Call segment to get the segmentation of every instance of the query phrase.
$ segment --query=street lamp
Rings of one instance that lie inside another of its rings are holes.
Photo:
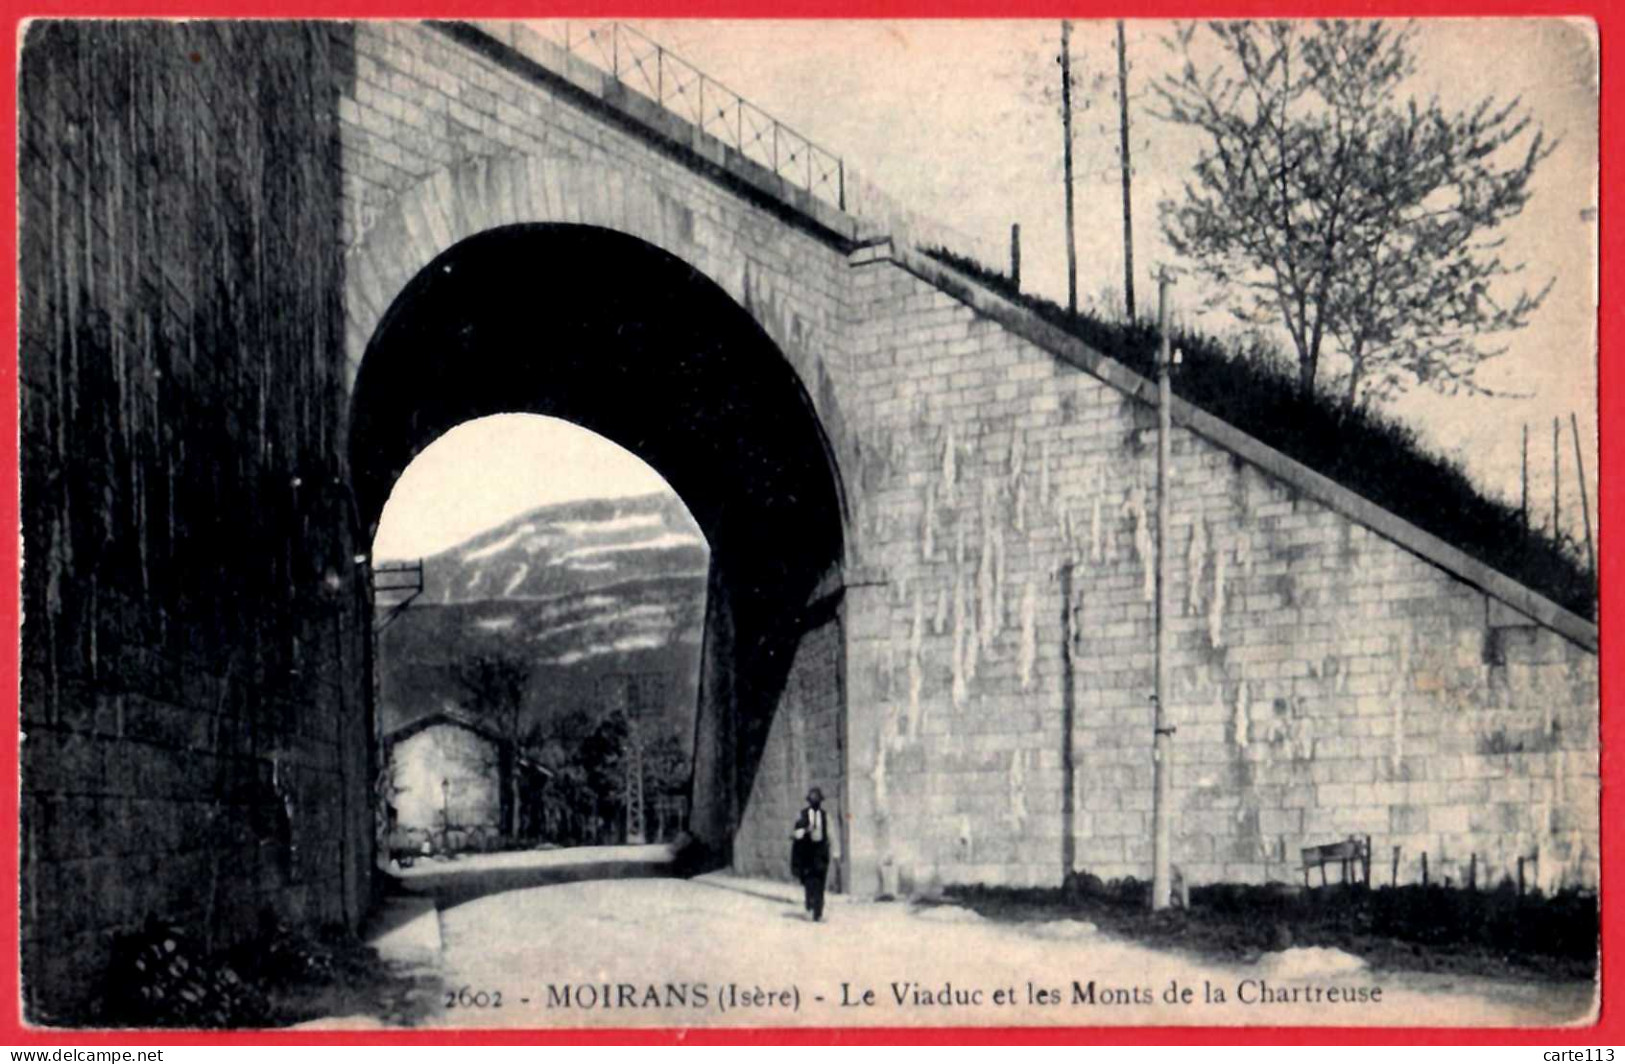
[[[443,850],[449,843],[449,831],[450,827],[449,808],[449,779],[443,778],[441,782],[442,801],[443,837]]]

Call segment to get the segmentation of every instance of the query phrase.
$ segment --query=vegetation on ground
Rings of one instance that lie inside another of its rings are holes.
[[[1414,885],[1373,888],[1338,884],[1304,891],[1288,885],[1216,884],[1192,889],[1189,909],[1149,910],[1149,884],[1130,877],[1105,883],[1090,875],[1073,876],[1065,888],[949,887],[946,898],[995,921],[1028,922],[1067,919],[1092,921],[1100,930],[1156,948],[1177,949],[1226,963],[1252,963],[1266,952],[1293,947],[1332,947],[1361,957],[1376,968],[1564,981],[1593,978],[1598,960],[1599,912],[1595,892],[1567,889],[1546,897],[1539,890],[1520,895],[1510,883],[1485,891]]]
[[[553,774],[543,795],[544,839],[560,846],[613,844],[623,841],[626,823],[629,732],[627,713],[619,709],[600,714],[576,707],[556,717],[531,743],[536,756]],[[652,806],[658,800],[687,796],[692,766],[680,737],[666,727],[663,718],[649,718],[641,727],[645,816],[651,834],[658,823]]]
[[[403,972],[383,961],[351,931],[337,926],[317,930],[295,929],[268,919],[254,940],[229,950],[211,950],[177,927],[156,920],[118,941],[108,976],[107,1015],[66,1021],[76,1025],[179,1029],[274,1028],[320,1019],[359,1015],[408,1026],[433,1005],[435,981],[430,974]]]

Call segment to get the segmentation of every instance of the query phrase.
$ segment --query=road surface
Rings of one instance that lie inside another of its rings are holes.
[[[470,885],[483,874],[478,859],[471,859],[432,915],[437,923],[442,991],[426,1022],[447,1027],[521,1027],[764,1025],[1104,1025],[1108,1024],[1543,1025],[1583,1021],[1592,1009],[1593,988],[1586,984],[1531,984],[1339,968],[1353,959],[1327,951],[1292,951],[1248,967],[1223,966],[1110,938],[1074,921],[1029,924],[994,923],[964,909],[832,899],[823,924],[810,922],[790,886],[723,876],[564,881],[476,896]],[[567,880],[569,856],[536,859]],[[507,858],[510,866],[489,870],[505,885],[525,858]]]

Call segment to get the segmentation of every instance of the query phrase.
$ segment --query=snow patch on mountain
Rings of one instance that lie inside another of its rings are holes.
[[[602,535],[647,528],[665,527],[660,513],[647,514],[629,514],[601,521],[556,521],[550,527],[558,529],[568,536],[577,537],[590,533]]]
[[[535,525],[527,523],[521,526],[502,538],[488,545],[467,551],[460,556],[462,561],[467,562],[480,560],[500,553],[517,543],[521,537],[531,534],[535,531]]]
[[[609,554],[648,550],[662,550],[670,548],[704,546],[704,540],[697,536],[668,532],[652,538],[627,542],[601,544],[577,548],[567,551],[553,559],[550,564],[567,564],[576,560]]]
[[[660,632],[622,637],[607,644],[593,644],[573,649],[553,658],[541,660],[545,664],[565,666],[576,664],[591,658],[612,654],[621,654],[641,650],[655,650],[666,644],[666,638]]]

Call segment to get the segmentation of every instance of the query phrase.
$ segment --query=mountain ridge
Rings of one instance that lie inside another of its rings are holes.
[[[660,674],[664,705],[651,710],[688,745],[698,684],[698,661],[710,553],[702,534],[675,493],[652,493],[624,498],[580,500],[538,506],[423,559],[425,592],[383,629],[378,643],[383,728],[390,731],[448,707],[462,707],[467,696],[457,679],[457,663],[479,655],[525,660],[533,670],[524,715],[528,723],[542,725],[576,709],[597,716],[605,710],[607,677]],[[380,596],[380,616],[395,604]]]

